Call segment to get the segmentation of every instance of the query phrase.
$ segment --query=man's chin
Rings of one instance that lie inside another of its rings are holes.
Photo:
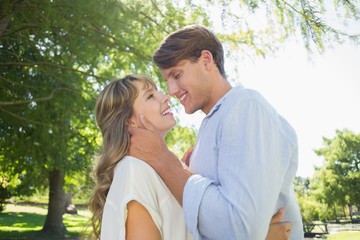
[[[196,111],[192,109],[189,109],[185,108],[185,113],[190,115],[191,114],[195,113]]]

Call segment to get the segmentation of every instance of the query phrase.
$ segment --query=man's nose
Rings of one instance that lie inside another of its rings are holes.
[[[176,96],[177,91],[178,93],[178,88],[176,83],[173,82],[175,81],[169,81],[171,80],[167,81],[168,93],[170,96],[174,96],[174,95]]]

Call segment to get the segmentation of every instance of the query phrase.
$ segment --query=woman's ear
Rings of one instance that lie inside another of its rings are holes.
[[[128,120],[128,125],[131,126],[138,127],[138,124],[137,124],[135,119],[131,118]]]

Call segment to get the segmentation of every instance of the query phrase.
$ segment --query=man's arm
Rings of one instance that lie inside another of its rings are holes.
[[[168,148],[163,138],[144,117],[140,117],[140,120],[146,129],[130,127],[131,139],[131,145],[128,154],[143,160],[153,167],[163,180],[182,207],[184,185],[192,174]]]

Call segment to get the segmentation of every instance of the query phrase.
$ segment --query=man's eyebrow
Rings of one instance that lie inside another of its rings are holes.
[[[169,73],[165,76],[165,81],[167,81],[167,79],[177,70],[175,69],[171,69]]]
[[[167,79],[175,72],[182,70],[181,67],[182,67],[186,64],[185,60],[182,60],[180,61],[172,67],[170,68],[172,68],[168,74],[164,77],[165,79],[165,81],[167,81],[166,78]]]

